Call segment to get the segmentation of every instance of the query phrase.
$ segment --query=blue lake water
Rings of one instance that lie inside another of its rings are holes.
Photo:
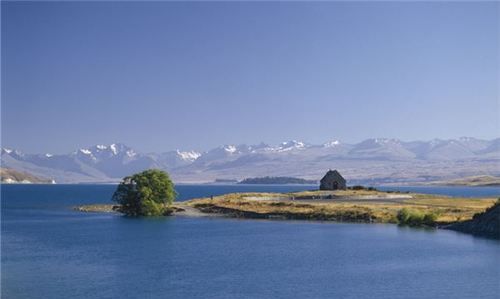
[[[70,208],[75,205],[93,203],[108,203],[116,185],[3,185],[1,191],[1,250],[1,286],[2,298],[424,298],[500,298],[500,242],[449,231],[402,228],[394,225],[356,224],[291,221],[239,220],[233,219],[172,217],[148,219],[129,219],[118,215],[76,212]],[[179,200],[233,192],[266,191],[284,192],[313,189],[313,186],[294,186],[236,185],[226,186],[204,185],[179,185]],[[500,188],[426,187],[401,187],[399,190],[470,196],[500,196]]]

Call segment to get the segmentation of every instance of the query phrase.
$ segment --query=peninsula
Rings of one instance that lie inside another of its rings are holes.
[[[470,223],[476,215],[480,214],[495,204],[496,198],[462,198],[412,193],[386,192],[376,190],[356,189],[329,191],[308,191],[289,193],[237,193],[227,194],[210,198],[200,198],[182,202],[174,202],[172,215],[185,216],[221,216],[237,218],[299,220],[308,220],[369,223],[390,223],[413,226],[422,226],[440,228],[448,228],[449,225],[463,222]],[[77,210],[87,212],[113,212],[120,207],[115,205],[88,205],[77,207]],[[481,235],[479,227],[474,230],[456,229],[461,231]],[[500,232],[496,231],[487,236],[500,239]],[[449,227],[453,229],[458,226]]]
[[[34,175],[25,171],[18,171],[14,169],[6,168],[0,168],[0,179],[1,183],[10,184],[53,184],[56,182],[51,179],[40,177]]]

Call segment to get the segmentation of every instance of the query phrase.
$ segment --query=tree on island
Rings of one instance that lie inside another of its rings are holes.
[[[176,193],[174,189],[174,185],[167,173],[161,170],[151,169],[124,178],[117,188],[111,199],[121,205],[119,211],[128,216],[156,216],[167,215],[171,213],[170,205],[175,201]]]

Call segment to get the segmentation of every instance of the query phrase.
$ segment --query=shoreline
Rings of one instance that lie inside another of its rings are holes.
[[[196,208],[188,205],[183,202],[177,202],[172,205],[173,211],[167,216],[173,216],[196,217],[220,217],[225,215],[210,213],[205,213]],[[120,206],[115,204],[90,204],[88,205],[82,205],[73,207],[73,210],[80,212],[89,213],[110,213],[122,215],[119,211]],[[164,215],[159,217],[165,217]]]
[[[413,193],[402,193],[362,190],[339,190],[337,191],[308,191],[288,193],[233,193],[207,198],[200,198],[174,203],[172,216],[197,217],[222,217],[252,219],[303,220],[357,223],[388,223],[420,227],[427,227],[443,229],[453,229],[457,224],[470,222],[475,215],[483,212],[495,203],[496,198],[463,198]],[[75,210],[83,212],[118,213],[119,206],[111,204],[96,204],[74,207]]]

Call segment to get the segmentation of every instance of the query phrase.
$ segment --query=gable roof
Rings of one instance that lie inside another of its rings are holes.
[[[322,181],[328,179],[335,179],[340,180],[344,182],[345,182],[345,180],[340,173],[336,170],[332,170],[330,169],[321,180]]]

